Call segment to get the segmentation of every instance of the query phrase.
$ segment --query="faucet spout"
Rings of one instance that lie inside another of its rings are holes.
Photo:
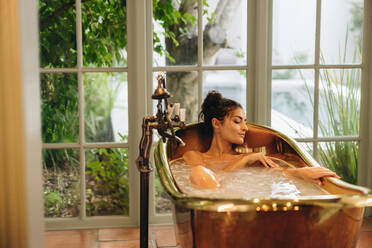
[[[174,136],[174,137],[181,146],[185,146],[186,145],[183,141],[182,139],[177,136]]]

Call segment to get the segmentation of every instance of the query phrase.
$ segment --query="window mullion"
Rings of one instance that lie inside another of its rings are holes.
[[[270,4],[272,7],[272,0],[267,0],[263,1],[257,1],[256,12],[257,12],[256,19],[256,45],[255,62],[256,66],[255,75],[255,107],[254,122],[258,124],[262,124],[266,125],[270,123],[271,91],[271,85],[270,80],[271,76],[271,60],[270,56],[272,52],[268,51],[271,43],[267,41],[271,40],[272,34],[270,33],[271,27],[271,22],[272,18],[270,15]]]
[[[203,73],[202,69],[203,65],[203,19],[203,2],[202,0],[198,0],[198,42],[197,40],[198,46],[197,44],[198,50],[198,66],[197,64],[198,70],[198,106],[201,106],[202,102],[203,88]]]
[[[246,117],[248,122],[254,122],[255,102],[255,72],[256,68],[255,61],[256,43],[254,38],[256,35],[256,0],[248,0],[247,9],[247,50],[247,62],[245,70],[246,70]]]
[[[319,64],[298,65],[274,65],[273,64],[272,69],[278,70],[283,69],[314,69],[312,68],[321,69],[355,69],[364,67],[361,65],[363,64],[330,64],[326,65],[317,63]]]
[[[79,119],[79,140],[80,148],[79,146],[80,152],[80,202],[81,206],[80,211],[80,219],[83,220],[86,218],[85,191],[86,191],[85,178],[85,151],[83,146],[85,138],[84,135],[84,92],[83,79],[83,75],[81,70],[83,66],[82,45],[82,21],[81,4],[81,0],[76,0],[76,32],[77,54],[78,92],[78,97]]]
[[[357,180],[358,184],[372,189],[372,155],[371,151],[372,143],[372,129],[370,123],[372,119],[372,102],[371,98],[372,94],[372,85],[371,87],[372,79],[372,34],[371,30],[372,16],[372,1],[364,1],[363,38],[363,44],[362,46],[363,50],[362,64],[363,62],[361,85],[360,122],[360,146],[358,160],[358,175]],[[366,215],[368,216],[372,215],[372,208],[366,208]]]
[[[321,21],[321,0],[317,0],[316,9],[316,27],[315,48],[314,67],[315,65],[314,71],[315,69],[314,76],[315,76],[314,83],[314,100],[313,98],[314,103],[313,124],[313,136],[314,140],[313,145],[313,155],[316,160],[318,160],[319,156],[318,155],[318,136],[319,114],[319,79],[320,73],[319,75],[320,47],[320,43]]]

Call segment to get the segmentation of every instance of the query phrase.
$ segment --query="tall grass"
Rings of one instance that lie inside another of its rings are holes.
[[[319,101],[319,129],[320,133],[323,137],[346,136],[359,136],[360,105],[360,95],[361,69],[326,69],[320,70]],[[344,141],[340,142],[325,142],[320,144],[319,149],[319,156],[322,164],[334,171],[344,180],[351,183],[356,184],[357,180],[358,156],[358,150],[359,146],[358,142],[349,142]],[[345,38],[345,45],[343,53],[339,52],[339,60],[340,64],[346,64],[347,45],[348,37],[348,31]],[[353,55],[353,61],[356,61],[361,56],[360,49],[357,45]],[[322,52],[320,57],[322,65],[326,62]],[[311,90],[307,86],[307,92],[311,99]]]
[[[320,72],[320,107],[319,130],[322,135],[326,137],[359,135],[360,98],[360,69],[344,69],[332,70],[326,69]],[[319,157],[323,164],[340,175],[343,180],[355,184],[357,180],[358,150],[358,142],[346,142],[326,142],[319,145]]]

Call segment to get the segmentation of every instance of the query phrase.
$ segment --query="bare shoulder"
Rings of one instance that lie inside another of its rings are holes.
[[[203,160],[202,155],[199,151],[187,151],[183,156],[185,163],[194,166],[198,165],[202,165],[204,164]]]

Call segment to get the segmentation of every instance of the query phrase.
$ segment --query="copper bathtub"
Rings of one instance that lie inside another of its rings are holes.
[[[217,199],[189,197],[180,190],[175,182],[169,167],[169,162],[180,157],[188,150],[206,151],[210,143],[210,138],[206,137],[199,124],[193,124],[182,130],[178,130],[176,134],[186,143],[186,147],[177,147],[168,142],[159,141],[154,152],[155,162],[158,173],[163,186],[174,204],[173,215],[176,231],[177,242],[182,248],[231,247],[289,247],[314,248],[355,247],[362,222],[365,206],[372,206],[372,195],[369,189],[349,184],[334,178],[325,180],[323,188],[331,195],[301,197],[294,199]],[[294,140],[270,128],[247,123],[249,130],[246,136],[246,145],[253,150],[265,150],[267,155],[280,158],[298,167],[309,166],[319,166],[317,162]]]

